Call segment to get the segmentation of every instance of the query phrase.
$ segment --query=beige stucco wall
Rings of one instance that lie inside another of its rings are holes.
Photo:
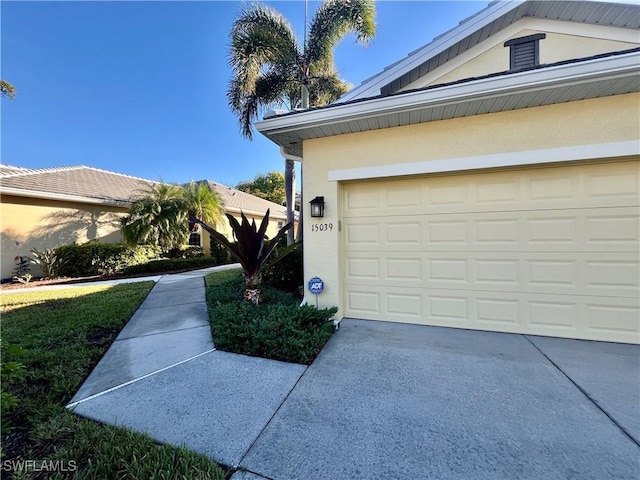
[[[225,235],[228,239],[233,240],[232,230],[226,217],[216,225],[211,225],[215,230]],[[265,235],[270,239],[275,237],[279,231],[278,222],[280,221],[285,224],[286,220],[274,218],[270,218],[268,227]],[[201,229],[202,246],[206,254],[210,255],[210,235],[205,231]],[[249,214],[245,214],[249,221],[255,220],[257,227],[259,227],[263,217]],[[231,214],[241,223],[241,218],[240,214]]]
[[[303,173],[305,198],[324,195],[326,206],[324,219],[311,219],[306,208],[304,213],[305,269],[305,284],[312,276],[318,276],[325,281],[325,292],[318,297],[320,306],[342,305],[341,291],[340,222],[342,184],[328,180],[328,171],[352,168],[470,157],[493,154],[626,141],[638,141],[640,126],[638,111],[640,104],[640,94],[628,94],[605,98],[455,119],[409,126],[304,141]],[[320,224],[333,224],[332,230],[315,231]],[[315,301],[308,291],[308,301]]]
[[[82,243],[93,240],[105,243],[118,243],[122,241],[119,219],[128,213],[128,208],[85,204],[38,199],[3,194],[0,198],[1,279],[11,278],[15,268],[14,259],[17,255],[28,256],[32,247],[41,250],[74,243]],[[266,234],[269,238],[273,238],[279,230],[278,225],[279,219],[271,218]],[[228,237],[232,239],[231,230],[225,217],[216,228]],[[210,254],[208,233],[204,232],[202,236],[202,245],[206,254]],[[246,214],[248,219],[260,224],[262,216]],[[37,277],[40,273],[34,265],[31,272]],[[233,216],[241,221],[240,214]]]
[[[512,39],[540,33],[546,33],[546,38],[539,41],[540,64],[546,64],[635,48],[640,44],[637,33],[629,29],[616,29],[609,27],[589,26],[588,31],[580,26],[571,23],[533,19],[524,19],[518,22],[444,64],[428,74],[403,88],[403,90],[408,90],[466,79],[510,70],[510,48],[504,46],[504,42]]]
[[[95,240],[106,243],[116,243],[122,240],[118,218],[128,212],[127,208],[64,202],[6,195],[2,195],[0,199],[1,279],[10,278],[15,268],[14,258],[19,255],[28,256],[32,247],[40,250],[73,243],[83,243],[90,240]]]

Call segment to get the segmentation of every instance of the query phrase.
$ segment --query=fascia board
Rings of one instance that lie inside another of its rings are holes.
[[[340,98],[340,102],[375,96],[379,95],[381,88],[438,54],[509,12],[528,0],[513,0],[511,1],[501,1],[479,12],[466,22],[462,24],[408,56],[362,84],[348,92]]]
[[[241,212],[246,215],[250,215],[260,217],[264,217],[266,210],[262,212],[244,209],[241,209],[237,207],[225,207],[225,213],[234,213],[240,215]],[[273,211],[270,211],[270,220],[274,218],[281,219],[286,219],[286,215],[282,215],[278,213],[274,213]]]
[[[102,199],[93,198],[74,195],[62,194],[23,189],[19,189],[10,187],[0,187],[0,194],[17,196],[58,201],[74,202],[88,204],[127,207],[131,204],[127,201],[122,201]]]
[[[328,181],[337,181],[360,180],[416,175],[462,172],[495,168],[514,167],[522,167],[555,163],[566,163],[606,158],[610,157],[621,158],[632,157],[640,155],[640,144],[636,141],[624,141],[614,143],[596,144],[512,152],[461,158],[450,158],[418,162],[334,170],[328,171]]]
[[[467,83],[445,86],[434,89],[411,92],[385,97],[381,97],[345,105],[340,105],[318,110],[307,111],[281,117],[274,117],[255,124],[257,130],[266,135],[278,133],[292,132],[302,129],[357,120],[379,115],[406,112],[421,108],[442,106],[461,103],[482,98],[494,97],[550,88],[609,78],[632,73],[640,73],[640,53],[634,52],[623,56],[596,59],[577,64],[562,65],[543,69],[512,74],[504,77],[493,77]]]
[[[0,187],[0,194],[22,197],[58,201],[72,202],[95,205],[100,205],[120,207],[129,207],[131,202],[125,201],[108,200],[92,198],[74,195],[62,194],[58,194],[47,192],[6,187]],[[261,212],[250,210],[242,210],[245,214],[263,217],[265,211]],[[286,219],[286,215],[272,212],[269,218]],[[228,207],[224,209],[228,212],[240,214],[241,209],[234,207]]]

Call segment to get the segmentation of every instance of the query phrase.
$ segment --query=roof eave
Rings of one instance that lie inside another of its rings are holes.
[[[377,129],[355,124],[364,119],[387,120],[393,116],[451,106],[459,106],[485,99],[495,99],[508,97],[512,100],[530,93],[566,88],[573,89],[595,82],[602,86],[603,91],[586,98],[591,98],[619,93],[606,91],[606,80],[613,80],[625,77],[637,78],[640,73],[640,52],[633,52],[628,54],[551,67],[537,70],[515,73],[501,77],[488,78],[430,89],[413,91],[349,103],[332,105],[328,107],[270,118],[254,124],[258,131],[279,145],[301,152],[303,140],[328,136],[325,132],[336,131],[335,125],[341,126],[336,134],[373,130]],[[547,105],[561,102],[548,95],[542,101],[526,107]],[[421,115],[408,115],[414,119],[394,126],[424,123],[420,119]],[[456,113],[446,118],[465,117],[463,108],[455,108]],[[514,108],[497,108],[489,112],[479,112],[475,114],[509,110]],[[634,91],[638,89],[636,80]]]
[[[340,101],[346,101],[380,94],[380,89],[400,76],[423,63],[426,59],[438,54],[477,30],[487,25],[523,4],[527,0],[511,0],[509,1],[499,1],[490,5],[469,18],[464,22],[438,37],[431,42],[416,50],[403,59],[388,67],[383,71],[367,80],[341,97]]]
[[[73,202],[96,205],[102,205],[127,208],[130,204],[129,201],[109,199],[103,199],[80,196],[74,195],[62,194],[32,190],[7,187],[0,187],[0,194],[49,200],[68,202]]]
[[[637,1],[633,0],[574,2],[565,2],[565,6],[559,10],[563,15],[550,16],[546,15],[538,16],[534,13],[541,4],[549,5],[555,3],[549,0],[507,0],[491,2],[487,7],[461,22],[455,27],[426,44],[367,80],[342,96],[340,102],[366,98],[378,95],[384,92],[389,94],[392,84],[411,72],[418,69],[427,61],[438,56],[465,39],[485,29],[489,35],[493,35],[495,30],[500,24],[501,20],[508,19],[508,24],[512,24],[524,17],[529,17],[561,20],[568,7],[576,11],[583,9],[585,4],[596,8],[600,5],[606,5],[619,10],[618,18],[628,18],[623,12],[637,7]],[[479,36],[472,45],[476,44],[486,37]],[[617,24],[602,23],[606,25],[617,26],[627,28]]]
[[[266,214],[266,210],[261,212],[252,210],[237,208],[239,207],[229,207],[225,206],[226,212],[239,214],[243,213],[247,215],[262,217]],[[270,210],[270,218],[286,219],[286,213],[284,214],[276,212]]]

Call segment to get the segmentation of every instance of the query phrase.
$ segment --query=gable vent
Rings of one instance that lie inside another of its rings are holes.
[[[535,34],[510,40],[504,43],[505,47],[510,47],[510,70],[515,70],[527,68],[539,65],[539,40],[546,38],[546,34]]]

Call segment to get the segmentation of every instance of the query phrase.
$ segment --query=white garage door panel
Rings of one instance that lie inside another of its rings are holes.
[[[493,251],[497,249],[505,251],[562,251],[637,252],[640,239],[640,221],[637,207],[617,207],[536,211],[476,213],[399,215],[345,219],[345,251],[360,251],[364,249],[380,251]]]
[[[570,255],[560,252],[541,253],[535,252],[514,252],[510,253],[494,252],[479,252],[470,258],[468,252],[431,252],[426,255],[418,255],[414,252],[351,252],[344,265],[344,276],[346,285],[377,285],[381,287],[414,287],[418,288],[470,290],[572,295],[587,295],[621,297],[637,297],[640,290],[640,256],[636,254],[612,253],[574,253]]]
[[[640,291],[640,179],[638,162],[611,162],[602,164],[431,177],[347,184],[343,188],[343,238],[345,299],[345,316],[476,329],[640,343],[640,312],[638,302]]]
[[[344,195],[344,218],[422,214],[427,206],[430,213],[455,213],[586,208],[637,206],[640,193],[640,183],[638,177],[638,164],[634,162],[534,169],[527,170],[525,177],[514,170],[484,174],[466,175],[431,176],[428,182],[418,179],[387,182],[366,182],[349,185]]]
[[[398,322],[426,324],[430,325],[518,333],[621,342],[638,341],[638,319],[640,315],[640,307],[637,298],[537,294],[513,292],[491,292],[433,289],[362,286],[348,286],[345,302],[349,317]]]

